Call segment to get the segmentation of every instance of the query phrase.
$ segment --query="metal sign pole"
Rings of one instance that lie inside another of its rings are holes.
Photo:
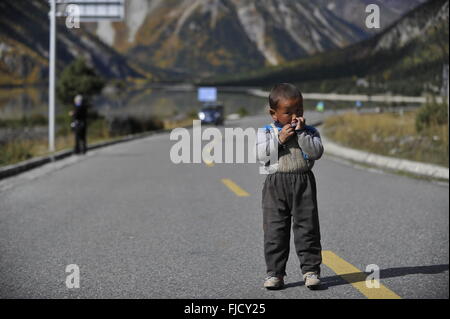
[[[54,153],[55,149],[55,69],[56,53],[55,49],[56,41],[56,0],[50,0],[50,25],[49,58],[49,112],[48,116],[49,126],[49,133],[48,137],[49,143],[49,151]]]
[[[81,21],[86,21],[93,22],[102,20],[119,21],[123,20],[124,16],[124,0],[48,0],[50,5],[50,11],[49,15],[50,23],[49,33],[50,31],[49,52],[49,98],[48,121],[48,136],[49,152],[55,152],[55,93],[56,49],[56,17],[65,16],[64,12],[67,5],[76,5],[81,11]]]

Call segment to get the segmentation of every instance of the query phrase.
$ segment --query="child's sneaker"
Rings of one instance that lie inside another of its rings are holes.
[[[273,290],[280,289],[284,287],[284,282],[283,277],[269,276],[265,278],[264,286],[266,289]]]
[[[308,272],[302,276],[305,282],[305,286],[310,289],[317,289],[320,285],[321,282],[320,281],[318,273],[314,272]]]

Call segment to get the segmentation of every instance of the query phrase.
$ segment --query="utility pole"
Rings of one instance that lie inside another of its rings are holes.
[[[50,0],[50,30],[49,53],[49,102],[48,125],[49,129],[48,133],[49,149],[50,153],[55,151],[55,72],[56,52],[55,48],[56,44],[56,0]]]

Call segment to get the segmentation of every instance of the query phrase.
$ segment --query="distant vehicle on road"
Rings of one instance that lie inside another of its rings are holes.
[[[202,107],[198,113],[198,117],[202,124],[206,124],[223,125],[224,121],[224,108],[222,104],[218,102],[206,102],[208,103],[204,103]]]

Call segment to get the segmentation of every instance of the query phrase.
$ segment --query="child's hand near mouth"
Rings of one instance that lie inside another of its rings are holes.
[[[300,130],[304,128],[305,126],[305,119],[302,117],[296,117],[296,118],[292,123],[291,121],[291,126],[296,128],[294,129],[296,130]]]
[[[285,144],[288,139],[295,134],[294,129],[292,126],[292,124],[287,124],[285,125],[284,125],[280,132],[278,137],[281,144]]]

